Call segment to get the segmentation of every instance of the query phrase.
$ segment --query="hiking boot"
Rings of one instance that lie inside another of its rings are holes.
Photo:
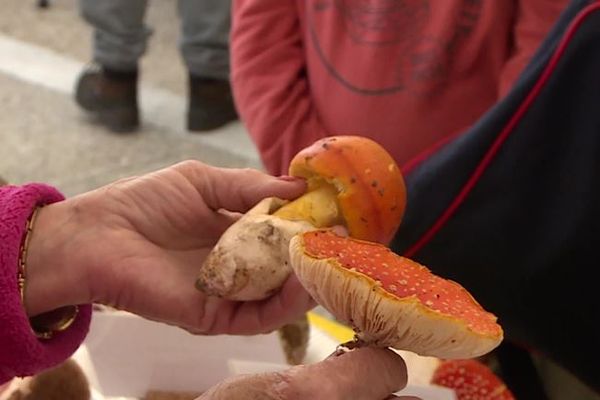
[[[189,75],[189,105],[187,119],[187,126],[188,130],[197,132],[214,130],[230,122],[238,119],[238,115],[234,103],[230,84],[228,80],[219,80],[207,78],[203,78]]]
[[[84,70],[80,76],[76,85],[76,102],[85,110],[97,117],[99,123],[105,126],[112,131],[122,133],[134,131],[139,125],[139,114],[137,100],[137,84],[138,76],[137,71],[125,72],[110,70],[98,65],[92,65]]]

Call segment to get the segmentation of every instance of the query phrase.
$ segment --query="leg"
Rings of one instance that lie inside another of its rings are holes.
[[[143,55],[150,32],[144,24],[144,16],[147,4],[146,0],[80,0],[82,16],[94,27],[94,60],[96,65],[86,69],[79,78],[76,90],[76,101],[84,109],[92,113],[99,123],[116,132],[127,132],[135,130],[139,124],[139,114],[137,102],[137,67],[139,58]]]
[[[229,76],[229,40],[231,0],[179,0],[179,12],[182,23],[182,36],[180,42],[181,52],[186,65],[191,74],[199,77],[226,80]]]
[[[94,61],[105,67],[121,71],[131,71],[137,68],[137,62],[145,51],[147,40],[151,32],[144,24],[144,17],[147,4],[147,0],[80,0],[80,8],[83,18],[94,27]]]
[[[187,126],[190,131],[206,131],[215,129],[237,118],[229,81],[229,37],[231,0],[179,0],[179,11],[182,22],[182,36],[180,44],[182,55],[189,72],[189,105]]]

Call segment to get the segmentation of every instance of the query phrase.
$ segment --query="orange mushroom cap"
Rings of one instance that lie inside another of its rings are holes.
[[[515,400],[515,397],[502,381],[486,366],[479,361],[470,359],[472,360],[450,360],[444,361],[437,367],[432,379],[432,383],[449,388],[454,389],[458,400]]]
[[[293,268],[301,282],[314,299],[342,321],[351,325],[362,340],[376,345],[407,350],[423,355],[444,358],[471,358],[487,353],[497,346],[503,338],[503,332],[494,315],[484,310],[468,292],[460,285],[432,274],[427,268],[409,259],[398,256],[382,245],[338,236],[330,231],[311,231],[295,237],[290,244],[290,253]]]
[[[388,244],[400,224],[406,206],[406,191],[404,181],[398,166],[386,150],[373,140],[359,136],[336,136],[320,140],[299,152],[290,163],[289,175],[306,178],[310,189],[325,182],[333,185],[338,190],[338,203],[350,234],[354,238]]]

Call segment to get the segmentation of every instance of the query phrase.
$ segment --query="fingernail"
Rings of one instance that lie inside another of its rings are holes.
[[[286,175],[282,175],[277,178],[280,180],[288,182],[295,182],[303,180],[302,178]]]
[[[338,225],[331,228],[334,233],[339,236],[345,237],[349,236],[349,234],[348,229],[343,226],[340,226]]]
[[[341,344],[336,347],[335,351],[328,356],[326,359],[339,357],[348,353],[352,351],[352,349],[351,349],[344,344]]]
[[[346,353],[336,348],[336,350],[326,357],[326,359],[335,358],[340,356]]]

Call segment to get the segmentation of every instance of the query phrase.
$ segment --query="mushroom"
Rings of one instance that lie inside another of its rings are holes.
[[[239,301],[261,300],[268,297],[279,289],[291,272],[288,254],[289,241],[296,233],[316,229],[310,223],[303,221],[290,221],[271,215],[286,202],[276,198],[267,198],[260,202],[236,222],[223,234],[202,265],[196,284],[196,288],[208,295]]]
[[[305,313],[301,318],[289,324],[282,326],[278,331],[278,335],[287,363],[291,365],[298,365],[302,363],[305,357],[307,352],[310,333],[310,326],[308,318]]]
[[[330,227],[337,224],[347,226],[350,237],[386,244],[390,242],[399,227],[406,206],[406,190],[402,174],[392,157],[380,145],[368,138],[356,136],[339,136],[320,140],[297,154],[291,162],[289,171],[290,175],[305,178],[308,184],[308,193],[278,210],[274,215],[290,220],[305,220],[311,222],[317,228]]]
[[[499,345],[503,337],[503,330],[496,322],[496,317],[483,309],[469,293],[460,285],[432,274],[427,268],[411,260],[397,255],[383,245],[339,236],[331,230],[306,232],[293,238],[290,244],[291,264],[300,281],[313,298],[342,322],[348,324],[355,330],[358,343],[411,351],[420,355],[451,359],[476,357],[489,352]]]
[[[336,136],[320,140],[298,153],[291,162],[289,175],[305,178],[307,182],[307,192],[295,201],[289,202],[274,198],[264,199],[225,232],[202,266],[196,284],[197,288],[207,294],[232,300],[247,301],[264,299],[278,290],[292,271],[289,262],[289,241],[296,234],[326,227],[344,226],[352,237],[383,243],[389,242],[398,228],[405,208],[406,194],[403,178],[394,160],[379,144],[365,137],[353,136]]]
[[[26,377],[21,379],[15,377],[4,389],[0,384],[0,399],[5,400],[31,400],[42,399],[46,400],[63,399],[90,399],[90,386],[87,378],[84,372],[77,362],[72,359],[69,359],[59,365],[30,377]]]
[[[484,364],[476,360],[471,359],[469,360],[448,360],[442,361],[435,371],[431,383],[453,389],[454,390],[458,400],[515,400],[515,397],[502,381]]]

